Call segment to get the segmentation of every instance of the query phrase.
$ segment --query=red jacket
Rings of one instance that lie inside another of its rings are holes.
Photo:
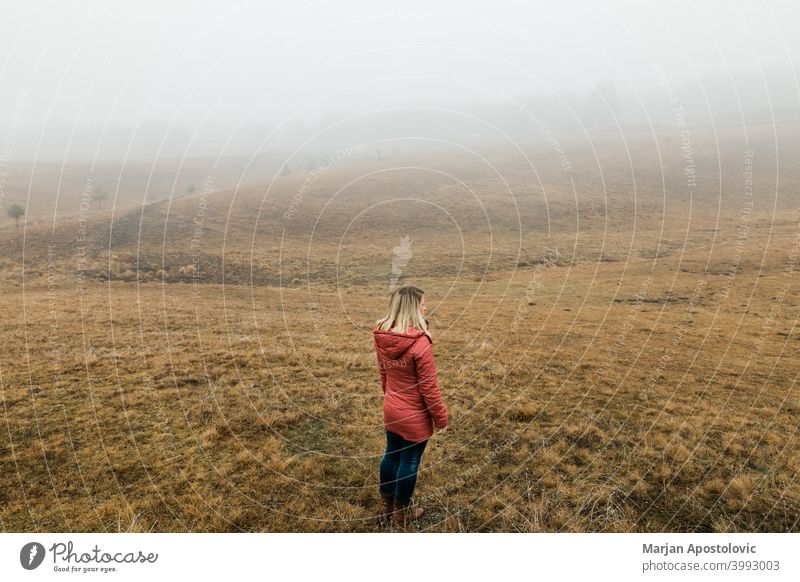
[[[404,334],[390,331],[373,330],[378,365],[384,397],[383,412],[385,428],[412,442],[419,442],[432,437],[433,427],[442,428],[448,426],[448,410],[442,398],[432,348],[432,339],[422,331],[409,327]]]

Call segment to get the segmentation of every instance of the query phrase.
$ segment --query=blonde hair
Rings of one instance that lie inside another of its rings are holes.
[[[427,323],[421,312],[420,306],[424,292],[421,288],[411,285],[406,285],[393,290],[390,296],[389,306],[387,315],[376,322],[377,329],[384,331],[392,331],[398,333],[405,332],[410,322],[415,328],[429,334]]]

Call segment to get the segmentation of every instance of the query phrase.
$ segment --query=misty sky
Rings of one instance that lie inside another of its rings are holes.
[[[1,62],[0,133],[11,134],[18,158],[45,152],[57,158],[73,137],[71,148],[88,152],[102,148],[92,133],[132,131],[136,127],[178,127],[188,135],[226,135],[243,127],[262,134],[283,123],[282,135],[303,124],[338,120],[345,116],[385,108],[424,104],[456,107],[478,100],[491,100],[498,90],[513,95],[590,91],[599,82],[610,82],[622,92],[631,87],[644,92],[658,86],[656,60],[675,87],[694,77],[746,79],[741,84],[759,83],[760,75],[783,77],[782,91],[797,91],[796,69],[800,60],[799,9],[795,1],[597,2],[542,2],[388,1],[196,2],[165,0],[142,2],[30,0],[4,2],[0,30]]]

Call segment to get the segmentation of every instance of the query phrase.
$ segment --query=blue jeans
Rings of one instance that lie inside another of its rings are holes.
[[[404,439],[399,435],[387,430],[387,443],[384,455],[380,464],[380,494],[385,495],[394,494],[396,500],[404,506],[410,502],[416,483],[419,464],[428,440],[415,443]]]

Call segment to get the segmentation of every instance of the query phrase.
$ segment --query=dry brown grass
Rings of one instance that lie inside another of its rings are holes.
[[[193,201],[176,206],[168,224],[148,223],[140,240],[137,228],[108,249],[108,225],[94,224],[84,291],[76,290],[72,225],[56,231],[56,259],[48,265],[46,247],[54,240],[48,232],[28,232],[24,269],[18,241],[4,240],[0,369],[3,423],[0,439],[0,528],[12,531],[376,531],[378,466],[382,450],[381,395],[369,329],[384,307],[393,247],[405,230],[412,233],[415,253],[405,273],[427,290],[443,392],[451,412],[451,429],[428,444],[416,495],[429,511],[418,526],[425,531],[797,531],[800,512],[798,417],[797,263],[791,263],[798,232],[796,207],[787,202],[781,217],[773,217],[771,204],[755,210],[748,237],[739,245],[737,201],[695,200],[688,232],[686,210],[676,193],[662,222],[658,175],[641,171],[638,204],[625,192],[623,169],[608,163],[611,210],[589,189],[577,201],[581,229],[575,230],[576,202],[556,188],[549,201],[553,230],[548,237],[535,217],[541,203],[533,196],[519,205],[528,216],[519,258],[515,215],[489,180],[481,183],[494,219],[491,246],[471,208],[431,182],[431,196],[449,207],[460,224],[476,220],[460,272],[461,241],[439,216],[427,215],[428,223],[403,217],[393,225],[381,213],[347,227],[372,190],[355,191],[308,235],[328,191],[347,176],[332,171],[282,235],[280,213],[271,207],[253,231],[264,192],[209,200],[198,270],[189,259]],[[540,264],[545,246],[561,251],[557,264]],[[522,173],[511,166],[504,170],[524,190]],[[735,277],[727,276],[736,253],[741,257]],[[595,184],[574,161],[581,183]]]

